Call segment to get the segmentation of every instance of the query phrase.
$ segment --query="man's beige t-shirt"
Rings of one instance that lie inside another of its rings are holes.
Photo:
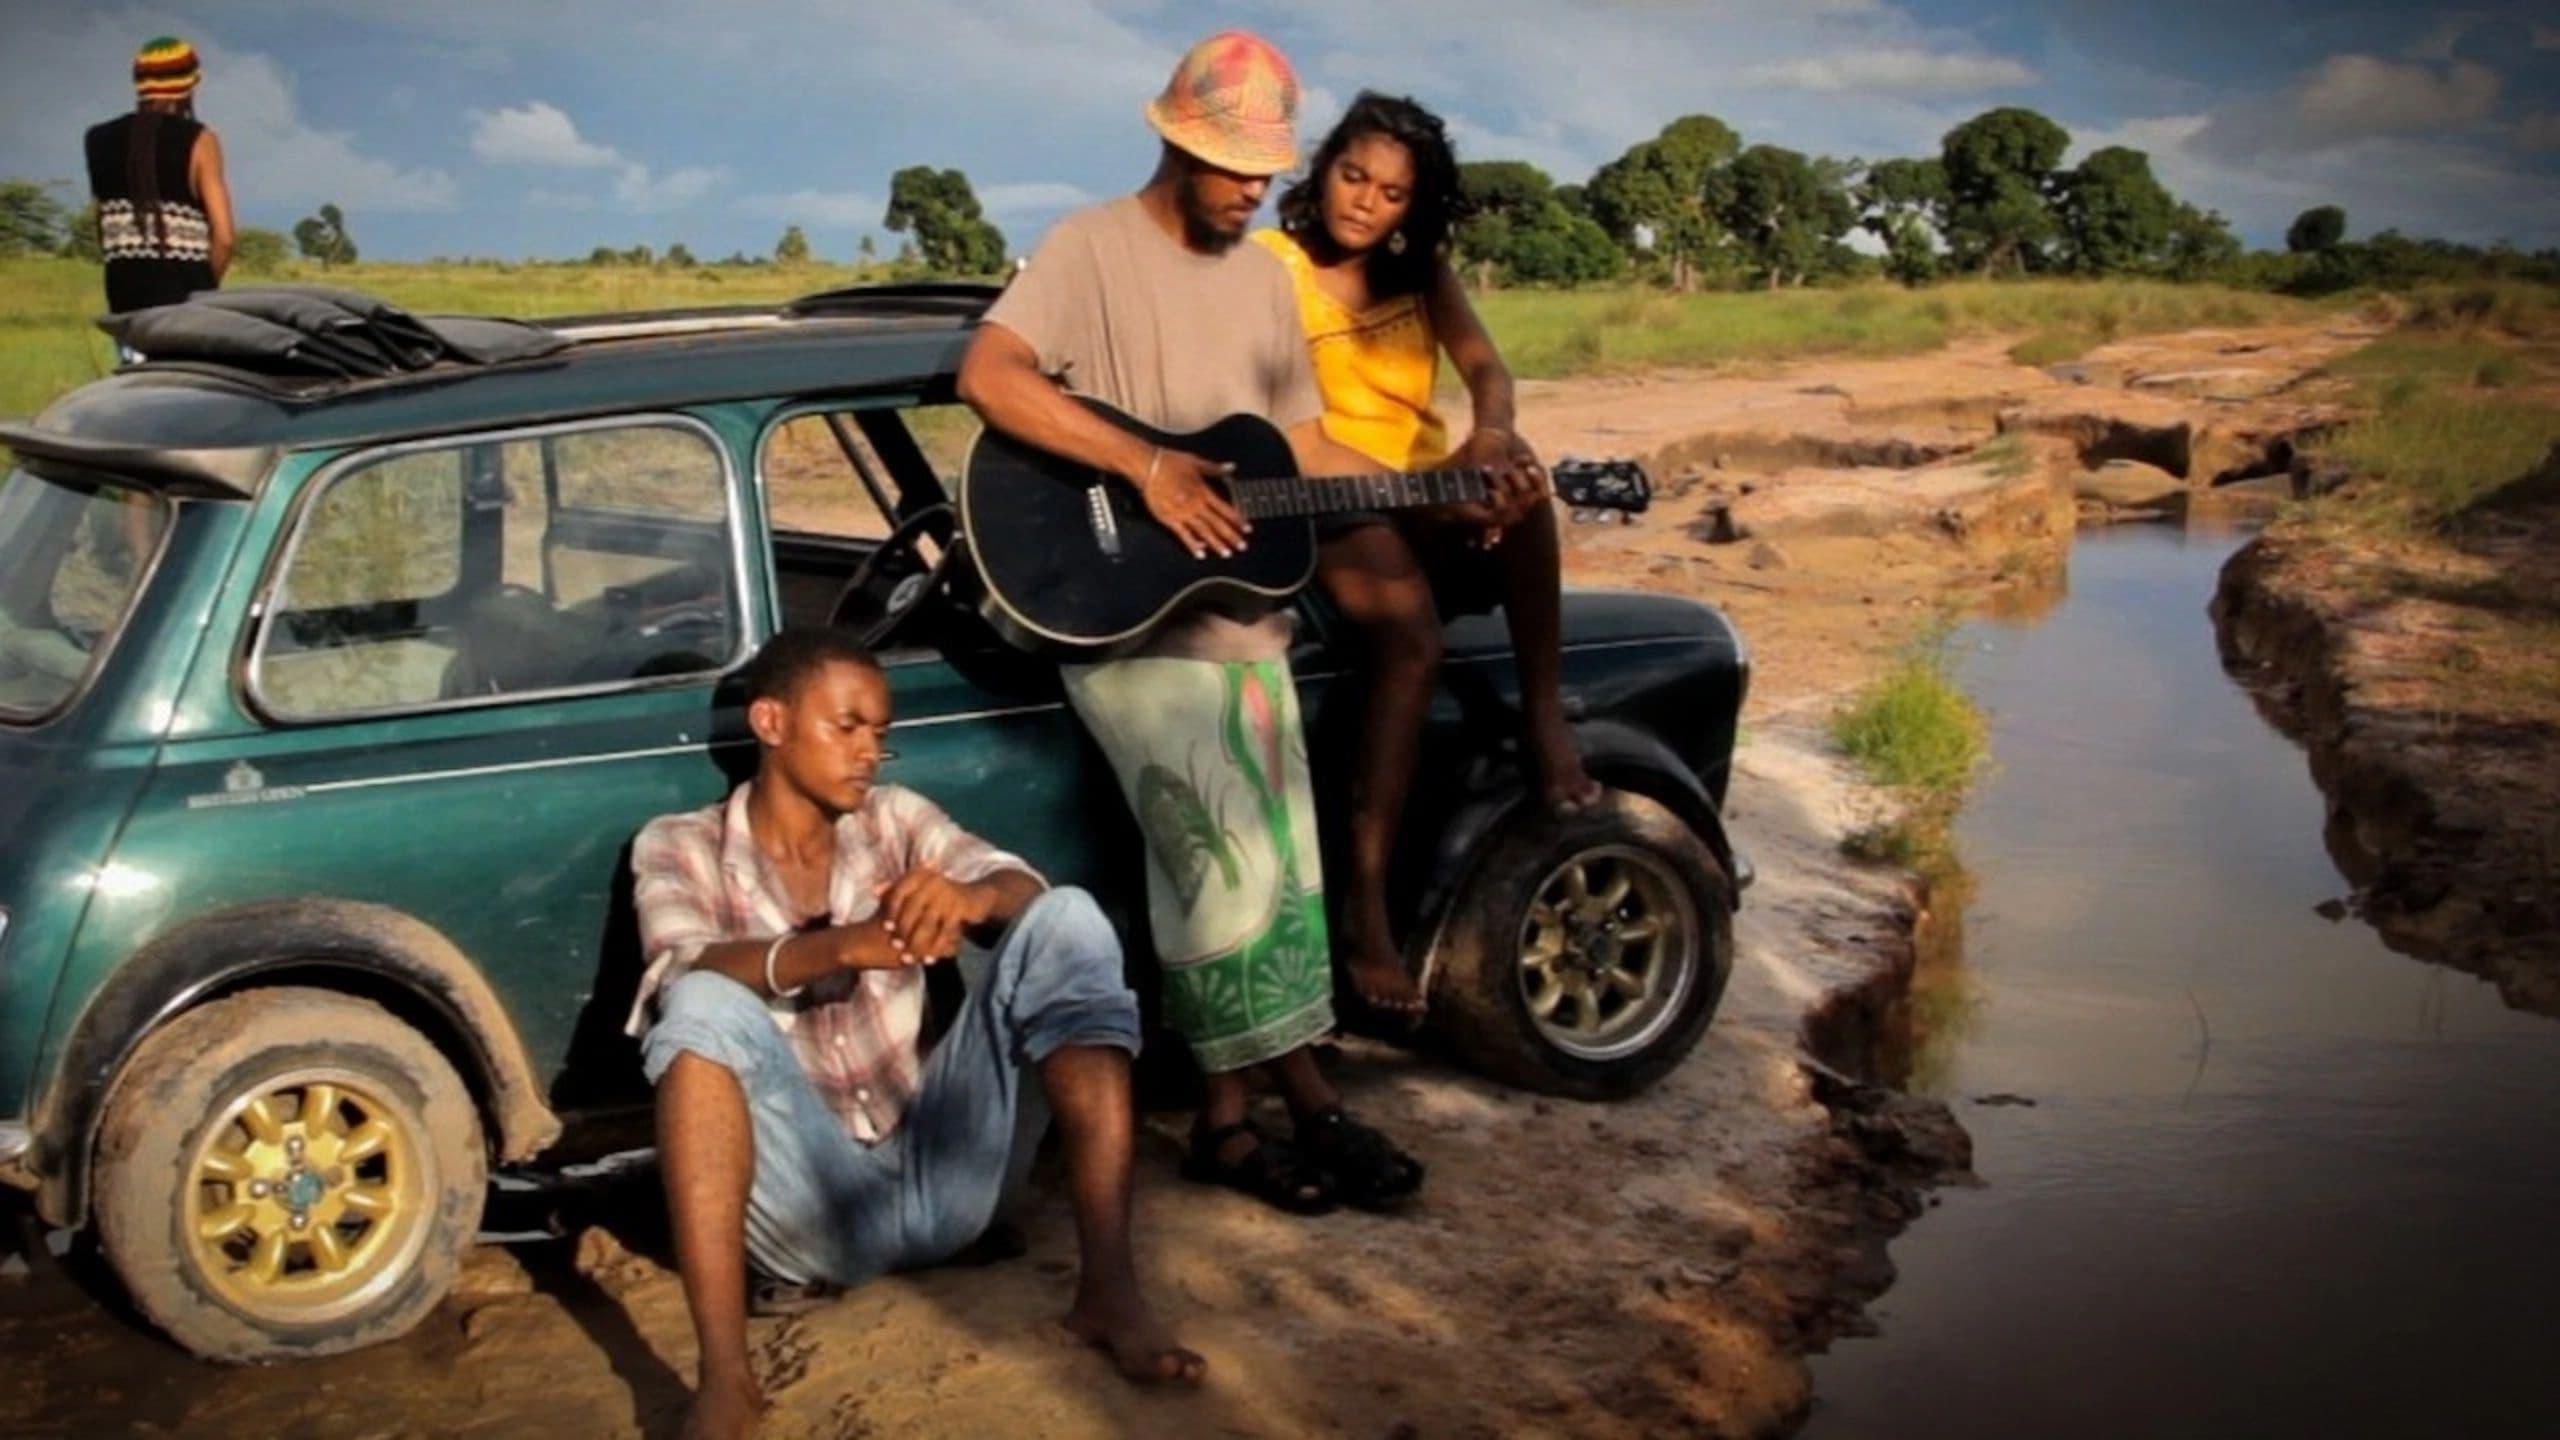
[[[1059,221],[985,317],[1022,337],[1035,351],[1039,368],[1076,392],[1105,401],[1152,425],[1176,432],[1197,430],[1235,413],[1259,414],[1286,430],[1322,416],[1322,406],[1292,284],[1283,263],[1261,246],[1241,243],[1216,256],[1198,254],[1164,231],[1134,195],[1086,208]],[[1286,654],[1291,628],[1285,610],[1249,624],[1204,611],[1169,624],[1149,640],[1145,655],[1227,660],[1271,659]]]

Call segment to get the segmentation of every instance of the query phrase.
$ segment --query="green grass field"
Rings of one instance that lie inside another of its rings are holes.
[[[1729,366],[1829,354],[1884,356],[1926,352],[1968,335],[2015,334],[2032,363],[2051,363],[2118,336],[2215,325],[2258,324],[2317,315],[2325,307],[2265,294],[2158,282],[2041,281],[2021,283],[1960,282],[1914,292],[1882,284],[1843,289],[1679,295],[1649,290],[1503,291],[1480,296],[1479,306],[1516,373],[1533,378],[1666,366]],[[360,265],[327,272],[296,264],[267,279],[324,281],[366,290],[415,310],[500,314],[520,317],[777,300],[873,278],[882,272],[848,267],[651,268],[474,263],[451,265]],[[90,323],[102,304],[96,267],[65,259],[0,260],[0,415],[26,414],[112,367],[112,346]]]
[[[2456,522],[2479,498],[2535,468],[2560,445],[2560,349],[2560,298],[2533,287],[2473,288],[2414,296],[2404,326],[2328,367],[2331,374],[2354,382],[2364,413],[2320,443],[2322,457],[2345,465],[2360,482],[2313,509],[2326,523],[2407,533],[2436,529]]]
[[[584,313],[775,301],[860,282],[879,274],[877,269],[825,266],[656,268],[472,263],[449,265],[361,265],[324,272],[315,266],[292,265],[274,276],[237,276],[234,283],[305,282],[336,284],[367,291],[415,311],[493,314],[527,318]],[[112,370],[113,345],[92,321],[104,308],[98,268],[58,258],[0,260],[0,416],[31,414],[65,391]]]

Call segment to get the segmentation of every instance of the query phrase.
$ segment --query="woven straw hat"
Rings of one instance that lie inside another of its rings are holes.
[[[138,52],[133,63],[133,77],[139,100],[181,100],[194,93],[200,79],[200,62],[196,51],[185,39],[165,36],[148,41]]]
[[[1247,31],[1232,30],[1216,34],[1194,46],[1178,64],[1163,93],[1149,102],[1144,110],[1150,126],[1169,143],[1215,166],[1244,175],[1274,175],[1292,168],[1298,160],[1294,123],[1299,97],[1298,81],[1287,58],[1270,42]]]

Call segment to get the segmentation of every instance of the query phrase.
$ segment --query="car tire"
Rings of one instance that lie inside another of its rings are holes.
[[[479,1114],[455,1069],[426,1037],[376,1004],[325,990],[279,987],[247,991],[189,1011],[147,1039],[117,1080],[102,1127],[95,1174],[100,1239],[106,1258],[144,1314],[185,1348],[208,1359],[243,1363],[334,1354],[392,1339],[412,1329],[444,1295],[479,1226],[489,1164]]]
[[[1704,842],[1670,810],[1646,797],[1613,790],[1597,808],[1559,819],[1524,810],[1496,832],[1452,903],[1436,957],[1430,999],[1434,1027],[1463,1058],[1487,1075],[1542,1093],[1591,1100],[1619,1099],[1649,1087],[1681,1062],[1706,1033],[1731,972],[1732,883]]]

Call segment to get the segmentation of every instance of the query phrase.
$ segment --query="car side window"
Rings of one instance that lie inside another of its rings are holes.
[[[638,422],[461,441],[357,462],[329,477],[307,508],[268,598],[267,619],[252,658],[252,691],[279,718],[309,721],[720,671],[743,643],[727,470],[714,440],[689,424]]]
[[[773,529],[801,534],[874,541],[884,538],[895,526],[882,501],[894,502],[885,467],[845,414],[801,414],[777,426],[765,441],[762,453],[762,478]]]
[[[971,448],[983,426],[975,411],[966,404],[950,403],[907,407],[897,414],[935,475],[941,480],[946,494],[956,493],[957,482]]]

